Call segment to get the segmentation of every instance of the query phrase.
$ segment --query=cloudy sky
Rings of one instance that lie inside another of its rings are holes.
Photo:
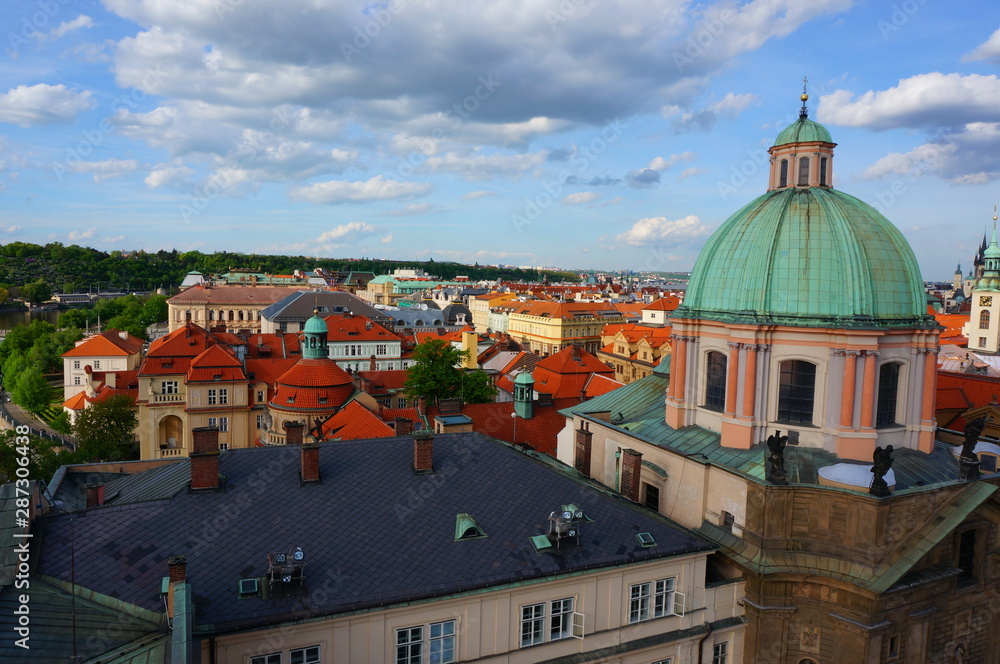
[[[767,189],[766,150],[779,130],[797,117],[803,75],[809,77],[810,116],[827,125],[838,145],[834,185],[874,205],[900,227],[913,246],[926,278],[950,279],[957,262],[967,269],[1000,194],[1000,9],[993,0],[952,4],[925,0],[763,0],[693,3],[676,0],[462,0],[4,0],[1,10],[6,55],[0,73],[0,241],[79,243],[104,249],[194,249],[619,269],[689,270],[708,235],[731,213]]]

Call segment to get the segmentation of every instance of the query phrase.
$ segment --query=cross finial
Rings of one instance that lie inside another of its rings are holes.
[[[808,113],[806,103],[809,97],[807,91],[807,84],[808,82],[807,77],[804,76],[803,81],[803,91],[801,97],[802,105],[800,111],[800,118],[806,118]]]

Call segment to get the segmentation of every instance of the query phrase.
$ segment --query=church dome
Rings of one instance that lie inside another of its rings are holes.
[[[332,360],[302,358],[276,380],[276,392],[269,406],[280,410],[294,412],[317,411],[334,411],[344,404],[354,393],[354,385],[351,377]]]
[[[314,313],[314,315],[307,320],[302,331],[308,334],[319,334],[326,335],[328,331],[328,327],[324,320],[318,316],[318,313]]]
[[[774,144],[775,147],[793,143],[814,142],[818,142],[833,143],[832,138],[828,130],[823,125],[811,120],[804,115],[780,132]]]
[[[934,322],[927,315],[922,279],[914,253],[898,229],[871,206],[845,193],[823,187],[773,189],[734,213],[708,240],[693,269],[685,299],[673,317],[716,320],[735,323],[838,327],[929,326]]]

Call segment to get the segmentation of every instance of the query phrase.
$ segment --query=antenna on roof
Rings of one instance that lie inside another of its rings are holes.
[[[807,91],[807,77],[804,76],[803,81],[803,91],[801,97],[802,105],[800,111],[800,119],[807,118],[808,114],[806,103],[809,97]]]

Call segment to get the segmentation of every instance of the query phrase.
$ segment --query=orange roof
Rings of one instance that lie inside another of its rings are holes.
[[[945,327],[940,336],[941,339],[949,339],[955,337],[962,336],[962,328],[970,319],[970,314],[934,314],[935,320],[940,324]]]
[[[125,338],[121,337],[121,331],[114,329],[110,329],[104,332],[85,339],[72,349],[64,353],[61,357],[119,357],[137,354],[141,349],[144,341],[124,331]]]
[[[187,382],[241,381],[246,381],[247,377],[242,364],[226,347],[219,345],[213,345],[191,361],[190,369],[187,373]]]
[[[329,440],[351,440],[390,437],[395,435],[394,429],[386,424],[370,411],[356,401],[351,401],[342,409],[322,424],[323,438]]]
[[[578,397],[592,373],[614,378],[614,371],[590,353],[572,347],[568,347],[538,363],[533,372],[536,391],[550,394],[555,398]]]
[[[673,296],[664,296],[642,308],[646,310],[651,310],[674,311],[681,303],[681,299]]]
[[[276,380],[277,388],[271,402],[271,406],[286,411],[316,410],[325,411],[334,411],[346,402],[355,392],[352,378],[331,359],[300,359],[287,371]]]
[[[584,302],[562,302],[533,300],[522,304],[512,315],[520,314],[525,315],[551,318],[570,319],[581,317],[602,316],[618,317],[622,315],[613,304]]]
[[[377,323],[364,316],[354,315],[350,316],[330,315],[324,319],[328,329],[328,341],[399,341],[400,337]]]
[[[147,353],[147,357],[172,356],[195,357],[207,348],[210,335],[208,331],[193,323],[187,323],[186,325],[152,342]]]
[[[85,407],[86,399],[86,395],[85,391],[82,391],[63,402],[62,407],[72,410],[81,410]]]
[[[190,366],[191,358],[183,357],[147,357],[141,365],[138,373],[143,376],[156,375],[167,375],[186,374]]]
[[[624,384],[605,375],[601,374],[593,374],[587,381],[585,387],[585,394],[587,398],[592,398],[606,393],[623,386]]]
[[[945,387],[943,388],[939,386],[936,393],[936,409],[945,409],[949,410],[958,409],[964,412],[972,407],[972,406],[961,387]]]
[[[356,375],[363,379],[370,381],[374,393],[384,394],[389,390],[399,390],[403,389],[408,373],[408,370],[384,370],[380,371],[359,371]]]
[[[949,388],[960,388],[971,407],[978,407],[987,405],[992,402],[1000,400],[1000,377],[994,377],[978,375],[939,371],[937,377],[937,393]]]

